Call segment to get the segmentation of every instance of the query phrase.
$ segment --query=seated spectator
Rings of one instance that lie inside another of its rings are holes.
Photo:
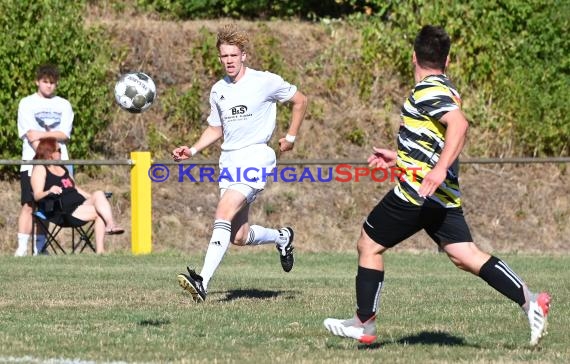
[[[34,199],[51,222],[60,225],[67,223],[81,225],[89,221],[95,221],[94,225],[96,248],[96,254],[104,254],[104,235],[125,233],[123,229],[115,225],[110,204],[103,191],[97,191],[91,194],[84,191],[77,186],[74,180],[70,175],[65,165],[35,165],[32,170],[31,183]],[[55,138],[45,138],[40,141],[36,149],[35,160],[60,160],[60,148]]]

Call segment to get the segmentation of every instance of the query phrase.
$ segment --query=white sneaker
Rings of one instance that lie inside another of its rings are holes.
[[[549,294],[545,292],[540,292],[542,293],[532,295],[529,304],[529,309],[527,314],[530,326],[531,332],[530,345],[534,346],[537,345],[541,338],[547,334],[547,319],[551,298]]]
[[[351,338],[355,339],[364,344],[371,344],[377,339],[376,332],[375,316],[363,323],[359,319],[356,315],[351,319],[343,320],[328,318],[324,322],[324,326],[328,331],[337,336]]]
[[[20,257],[27,256],[27,246],[22,246],[24,247],[18,247],[14,255],[16,257]]]

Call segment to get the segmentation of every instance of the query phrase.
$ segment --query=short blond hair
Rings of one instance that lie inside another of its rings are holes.
[[[239,29],[235,24],[228,24],[220,28],[217,35],[217,39],[216,46],[219,51],[220,46],[224,44],[237,46],[242,52],[247,53],[249,46],[249,38],[248,33],[244,31]]]

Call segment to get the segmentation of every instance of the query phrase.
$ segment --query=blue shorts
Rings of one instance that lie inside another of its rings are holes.
[[[439,245],[445,243],[472,242],[472,237],[461,207],[453,208],[446,208],[435,202],[428,200],[421,206],[414,205],[401,199],[391,189],[370,213],[363,225],[364,230],[372,240],[385,247],[392,247],[423,229]]]

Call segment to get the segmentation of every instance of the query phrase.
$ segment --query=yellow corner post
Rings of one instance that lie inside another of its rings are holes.
[[[131,216],[132,240],[131,245],[133,254],[147,254],[151,253],[152,247],[152,224],[151,207],[152,203],[151,194],[151,180],[148,175],[149,170],[151,166],[151,156],[150,152],[131,152],[131,158],[134,164],[131,170]]]

